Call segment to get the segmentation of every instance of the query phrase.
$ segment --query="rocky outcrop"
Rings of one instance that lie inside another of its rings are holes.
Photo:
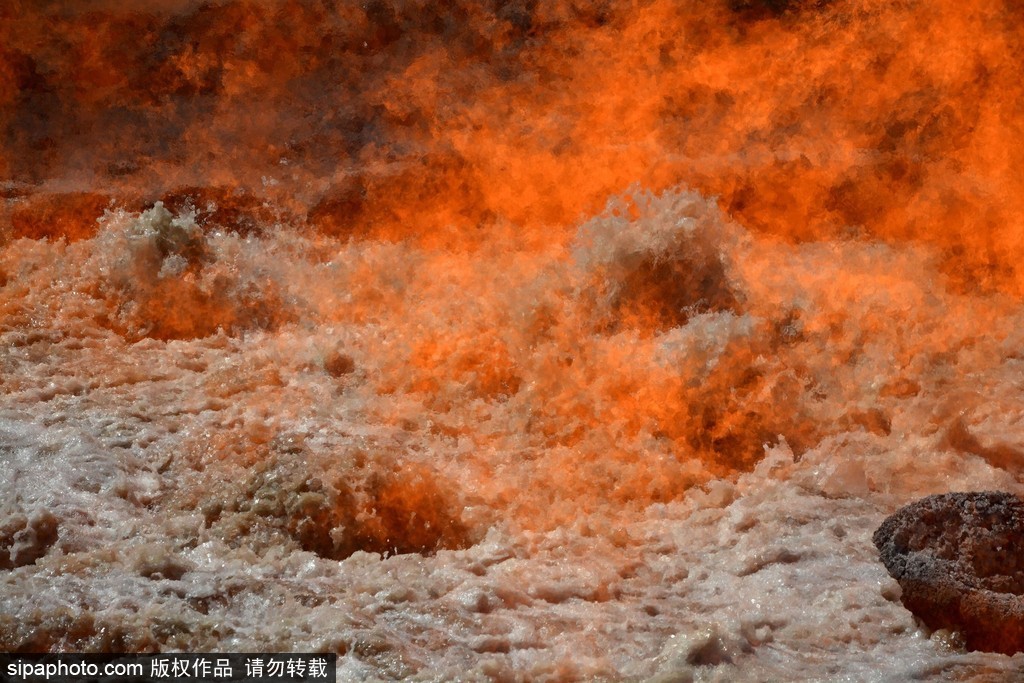
[[[902,603],[932,629],[944,628],[961,632],[969,649],[1013,654],[1024,649],[1024,500],[1012,494],[1002,492],[968,492],[929,496],[901,509],[884,521],[872,537],[889,572],[902,585]]]

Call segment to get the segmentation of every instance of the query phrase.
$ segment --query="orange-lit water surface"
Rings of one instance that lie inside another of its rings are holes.
[[[138,8],[97,0],[77,4],[12,2],[0,7],[0,486],[0,648],[7,650],[337,650],[340,680],[1014,680],[1020,658],[957,651],[954,640],[918,627],[871,546],[870,533],[896,506],[932,492],[994,488],[1021,492],[1024,253],[1020,3],[821,1],[453,2],[167,1]]]

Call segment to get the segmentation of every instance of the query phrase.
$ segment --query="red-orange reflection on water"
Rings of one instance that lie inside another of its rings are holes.
[[[450,417],[452,403],[512,403],[534,445],[564,449],[539,475],[572,490],[601,479],[600,458],[619,459],[622,474],[611,499],[671,498],[700,478],[750,467],[780,434],[799,452],[845,424],[888,435],[889,418],[871,406],[825,408],[807,397],[829,392],[820,377],[857,363],[859,345],[878,337],[898,362],[909,365],[924,345],[888,334],[889,318],[872,312],[851,323],[837,303],[812,313],[775,309],[752,288],[758,265],[725,263],[747,253],[704,238],[587,257],[589,264],[573,272],[569,254],[581,220],[633,186],[657,192],[682,185],[715,198],[723,213],[758,236],[790,243],[839,240],[929,245],[955,291],[1022,294],[1024,253],[1021,107],[1019,3],[755,0],[578,2],[572,0],[348,2],[301,0],[167,1],[142,10],[96,2],[7,2],[0,11],[0,175],[4,179],[1,238],[86,240],[97,233],[96,218],[111,205],[139,210],[160,199],[177,212],[193,206],[199,222],[258,237],[275,221],[311,232],[325,262],[341,244],[405,244],[427,254],[401,267],[452,279],[450,291],[430,283],[396,286],[373,259],[350,266],[348,285],[361,294],[345,307],[308,304],[320,320],[356,325],[382,321],[401,333],[403,348],[382,360],[375,388],[415,396],[450,420],[430,427],[453,438],[480,433],[465,415]],[[274,329],[306,314],[274,286],[231,281],[204,257],[157,247],[113,285],[111,326],[131,338],[192,339],[226,328]],[[708,312],[756,315],[754,328],[721,332],[719,360],[705,367],[656,369],[656,337]],[[502,287],[482,276],[476,258],[498,272],[524,251],[545,255],[564,298],[535,296],[537,306],[514,317]],[[417,302],[462,292],[471,311],[448,326],[405,323]],[[840,302],[889,285],[880,269],[834,270],[828,292]],[[701,474],[643,461],[623,442],[650,437],[707,466]],[[181,257],[181,280],[146,280],[168,256]],[[649,218],[644,199],[617,207],[624,223]],[[607,435],[608,451],[570,452],[596,431]],[[650,366],[633,367],[637,347],[645,349]],[[634,346],[602,342],[617,335],[636,339]],[[743,289],[731,268],[750,277]]]

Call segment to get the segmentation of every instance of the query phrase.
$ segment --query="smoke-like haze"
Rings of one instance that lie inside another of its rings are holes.
[[[504,219],[523,231],[570,238],[576,222],[634,183],[654,191],[684,184],[711,197],[749,228],[801,241],[851,235],[903,243],[908,238],[939,246],[958,282],[1018,292],[1020,165],[1019,9],[1015,4],[752,1],[575,3],[571,2],[346,3],[265,1],[170,2],[133,10],[122,3],[4,3],[0,59],[5,177],[19,184],[41,182],[150,200],[181,187],[231,188],[271,197],[328,233],[434,240],[451,228],[459,241],[474,243]]]
[[[341,679],[598,680],[962,680],[1019,676],[1019,659],[957,650],[955,638],[925,632],[904,608],[869,539],[884,515],[913,497],[953,489],[1021,489],[1022,208],[1021,6],[1006,3],[830,1],[418,2],[291,0],[40,3],[14,0],[0,7],[0,649],[9,650],[331,650],[341,653]]]

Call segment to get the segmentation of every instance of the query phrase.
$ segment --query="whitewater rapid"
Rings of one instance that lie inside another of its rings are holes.
[[[20,239],[0,247],[0,561],[0,650],[336,651],[340,680],[1013,680],[1022,658],[960,651],[947,633],[928,634],[899,603],[900,589],[879,561],[870,536],[883,518],[904,503],[930,493],[972,489],[1022,490],[1009,453],[1021,448],[1019,381],[1024,310],[1010,298],[949,289],[929,248],[852,239],[796,245],[752,234],[699,194],[680,189],[657,195],[636,189],[581,224],[573,241],[539,248],[509,235],[472,249],[439,249],[403,242],[333,239],[278,223],[248,235],[198,226],[190,213],[108,211],[95,237],[74,242]]]

